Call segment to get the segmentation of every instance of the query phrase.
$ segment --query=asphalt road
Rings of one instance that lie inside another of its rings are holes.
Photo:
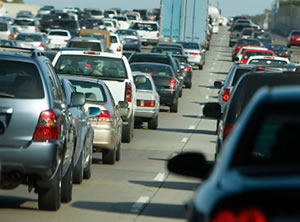
[[[192,89],[184,89],[182,97],[179,101],[179,113],[170,113],[166,107],[162,107],[159,117],[158,130],[148,130],[145,125],[135,129],[133,141],[129,144],[121,144],[121,161],[113,165],[102,165],[100,153],[93,156],[92,176],[90,180],[84,180],[82,184],[73,186],[73,199],[71,203],[62,205],[61,209],[56,212],[38,211],[37,196],[34,192],[28,193],[26,186],[20,186],[14,190],[0,190],[0,221],[11,222],[19,221],[26,222],[40,221],[47,222],[66,222],[99,221],[109,222],[113,221],[130,222],[177,222],[184,221],[184,204],[193,194],[196,189],[201,185],[201,181],[189,178],[181,177],[169,173],[166,168],[166,162],[171,156],[184,151],[196,151],[203,152],[208,160],[213,160],[215,149],[215,133],[216,121],[202,117],[202,107],[205,102],[217,100],[217,90],[213,86],[214,80],[224,80],[228,71],[232,64],[231,59],[231,53],[232,49],[228,47],[229,35],[227,28],[222,27],[219,34],[213,35],[210,49],[206,54],[206,63],[203,70],[193,70],[193,84]],[[294,49],[292,60],[299,59],[300,52],[299,48]],[[277,37],[275,41],[284,43],[284,39]]]

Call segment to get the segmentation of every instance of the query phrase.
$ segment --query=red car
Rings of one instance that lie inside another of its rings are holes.
[[[249,46],[260,47],[262,46],[259,40],[253,39],[239,39],[235,45],[234,46],[232,52],[232,61],[234,61],[234,58],[241,48],[244,47]]]
[[[298,31],[294,31],[296,30],[292,31],[291,31],[288,37],[288,40],[287,45],[289,49],[292,45],[300,45],[300,30]]]
[[[275,53],[274,52],[270,50],[266,50],[262,49],[263,50],[253,49],[248,49],[250,50],[245,50],[243,53],[242,60],[241,58],[240,64],[247,64],[248,59],[252,56],[262,55],[267,56],[275,56]]]

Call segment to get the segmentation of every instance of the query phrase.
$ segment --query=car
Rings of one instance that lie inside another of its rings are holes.
[[[51,20],[50,27],[52,29],[59,29],[68,30],[72,37],[75,37],[80,30],[80,27],[79,22],[71,18],[65,19],[63,19],[59,18],[59,14],[57,12],[55,15],[54,13],[55,20],[54,18],[52,22]],[[68,17],[70,15],[66,13],[65,13]]]
[[[180,91],[180,83],[175,74],[171,66],[166,64],[146,62],[138,62],[136,63],[131,63],[130,65],[133,72],[138,72],[147,73],[151,75],[153,79],[158,93],[160,97],[160,105],[164,105],[169,107],[170,112],[174,113],[178,113],[178,107]]]
[[[74,132],[75,144],[73,158],[73,183],[77,184],[81,184],[83,179],[88,179],[91,177],[91,173],[93,148],[94,130],[92,126],[88,116],[84,108],[85,104],[81,106],[71,107],[72,102],[71,99],[73,93],[76,92],[82,93],[84,92],[77,91],[70,81],[65,77],[59,77],[63,89],[65,94],[68,106],[70,106],[70,112],[72,119],[72,124],[74,127]]]
[[[160,45],[152,47],[151,52],[154,53],[161,53],[173,55],[185,55],[185,53],[184,49],[176,47],[168,46],[163,46]]]
[[[123,51],[123,46],[120,40],[118,35],[113,33],[110,33],[110,50],[114,53],[122,55]]]
[[[116,33],[119,37],[123,46],[123,50],[134,50],[138,52],[142,51],[141,50],[141,40],[138,34],[135,30],[125,29],[119,29]]]
[[[17,47],[28,48],[35,48],[41,50],[41,51],[46,50],[48,49],[48,45],[47,36],[45,33],[33,32],[35,33],[30,33],[24,32],[26,33],[19,33],[16,38],[15,40],[15,44]]]
[[[14,39],[14,31],[12,27],[9,23],[0,21],[0,39],[3,39],[10,40]]]
[[[26,10],[22,10],[18,12],[16,16],[16,18],[33,18],[34,17],[31,11]]]
[[[299,197],[295,192],[299,186],[299,148],[298,130],[300,126],[298,113],[296,109],[300,103],[300,93],[299,86],[295,87],[262,88],[253,98],[241,116],[236,127],[229,138],[215,164],[207,160],[202,153],[194,152],[184,152],[170,159],[167,166],[169,171],[180,175],[194,177],[203,181],[193,196],[185,205],[186,218],[188,222],[201,221],[212,221],[216,222],[233,221],[297,221],[299,217],[298,208],[293,205],[299,201]]]
[[[286,45],[280,44],[275,44],[274,43],[266,45],[266,49],[267,48],[270,50],[274,51],[274,52],[276,55],[277,56],[289,59],[290,61],[291,59],[291,55],[292,51],[289,51]]]
[[[104,20],[104,25],[106,28],[106,30],[113,33],[117,31],[118,29],[113,21],[109,20]]]
[[[199,70],[202,70],[205,63],[205,53],[202,49],[200,44],[196,42],[182,41],[177,41],[177,43],[182,44],[185,50],[185,52],[188,57],[188,61],[191,65],[196,66],[198,66]]]
[[[119,29],[128,29],[130,26],[129,22],[127,17],[122,15],[123,16],[120,15],[116,16],[115,16],[112,18],[117,20],[119,25]]]
[[[232,54],[232,58],[234,62],[234,58],[240,50],[241,48],[246,47],[262,47],[262,43],[259,40],[255,39],[239,39],[233,47]]]
[[[240,61],[240,64],[247,64],[248,59],[252,56],[262,55],[267,56],[275,56],[275,54],[272,50],[258,49],[249,49],[244,51]]]
[[[48,210],[55,211],[59,209],[62,202],[70,202],[72,198],[72,181],[74,142],[72,123],[70,117],[70,107],[82,106],[85,101],[84,95],[79,93],[73,93],[71,96],[71,102],[68,107],[61,85],[49,59],[43,55],[41,51],[33,49],[3,48],[2,46],[0,56],[1,76],[0,74],[1,108],[0,129],[1,127],[0,144],[1,180],[0,187],[3,189],[13,189],[17,187],[21,184],[27,185],[30,191],[34,189],[38,196],[38,206],[40,210]]]
[[[89,50],[94,51],[102,52],[106,52],[107,50],[106,46],[103,40],[92,37],[72,37],[68,42],[66,46],[66,48],[77,48]]]
[[[0,47],[4,46],[7,47],[7,46],[10,47],[15,47],[15,42],[12,40],[10,40],[0,39]]]
[[[187,56],[183,55],[173,55],[172,57],[176,60],[174,61],[179,63],[178,67],[179,66],[181,68],[182,72],[183,79],[183,83],[185,87],[190,89],[192,86],[192,74],[193,70],[192,66],[188,63]]]
[[[130,29],[136,30],[138,33],[141,39],[142,45],[147,46],[147,45],[151,45],[154,46],[158,44],[159,40],[159,25],[157,22],[151,21],[136,21],[131,23]]]
[[[229,43],[229,47],[231,47],[236,43],[239,38],[241,31],[245,28],[249,28],[253,27],[251,25],[246,23],[247,24],[242,23],[244,24],[237,24],[232,27],[230,34]]]
[[[29,33],[36,32],[40,32],[38,22],[33,18],[16,18],[13,23],[12,26],[16,28],[18,32],[31,32]]]
[[[127,58],[125,56],[116,54],[96,51],[76,50],[63,50],[58,52],[52,62],[55,69],[58,74],[91,77],[103,80],[108,86],[112,94],[116,104],[119,104],[120,100],[128,103],[127,112],[121,115],[123,121],[122,134],[122,142],[130,143],[134,135],[134,115],[136,107],[136,91],[131,69],[130,68]]]
[[[300,45],[300,31],[298,30],[294,30],[290,32],[288,36],[287,43],[287,47],[290,48],[291,46],[295,46]]]
[[[268,48],[266,48],[258,46],[243,46],[245,47],[241,47],[237,53],[233,58],[233,60],[235,63],[239,63],[241,60],[243,56],[245,50],[268,50]]]
[[[71,38],[71,36],[70,32],[66,30],[56,29],[51,29],[47,34],[48,44],[48,48],[51,49],[60,49],[66,47],[66,46],[68,42]]]
[[[288,64],[290,63],[289,59],[275,56],[252,56],[248,59],[247,64],[262,65],[283,65]]]
[[[243,75],[235,86],[233,90],[227,103],[225,111],[222,114],[221,108],[219,103],[215,103],[213,102],[205,104],[203,112],[205,116],[209,117],[213,117],[213,112],[217,113],[218,117],[214,116],[215,119],[217,119],[219,124],[217,128],[218,130],[217,134],[216,149],[216,156],[222,148],[222,146],[230,134],[240,116],[243,112],[246,106],[255,93],[262,87],[267,86],[271,87],[280,86],[300,85],[300,75],[294,75],[295,72],[291,72],[279,71],[276,72],[272,71],[259,71],[257,72],[253,72]]]
[[[239,37],[241,39],[246,39],[251,38],[253,31],[254,33],[254,28],[246,28],[242,29],[242,30]]]
[[[146,121],[148,125],[148,129],[153,129],[153,130],[157,129],[158,125],[158,117],[160,109],[160,97],[156,89],[156,87],[151,75],[147,73],[135,72],[133,72],[133,75],[135,82],[137,92],[136,96],[137,102],[137,106],[135,112],[135,121],[141,123]]]
[[[121,149],[122,122],[121,113],[123,108],[119,104],[115,104],[114,100],[110,91],[106,84],[102,81],[98,79],[87,77],[80,77],[76,76],[64,75],[64,78],[68,79],[72,84],[76,92],[80,92],[85,94],[86,98],[85,110],[87,110],[91,124],[94,129],[94,137],[92,142],[93,152],[98,152],[102,153],[102,162],[105,164],[115,164],[115,161],[119,161],[121,157],[120,149]]]

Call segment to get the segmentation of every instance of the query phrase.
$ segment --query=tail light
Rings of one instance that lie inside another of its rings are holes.
[[[38,123],[33,136],[33,140],[38,141],[50,140],[54,140],[58,139],[60,127],[60,118],[56,115],[55,111],[51,110],[46,110],[41,113],[39,118]]]
[[[236,212],[229,210],[223,210],[219,212],[213,217],[212,222],[267,222],[267,219],[265,215],[260,209],[256,208],[250,208],[242,210],[240,212]]]
[[[120,45],[117,49],[117,52],[121,52],[121,47]]]
[[[241,46],[237,46],[235,49],[235,52],[238,53],[241,48]]]
[[[38,28],[36,26],[35,28],[35,32],[38,32]]]
[[[157,33],[157,37],[159,37],[159,33]]]
[[[100,118],[99,119],[99,121],[106,122],[111,122],[112,120],[112,116],[108,110],[101,110],[100,115],[96,117]]]
[[[197,56],[197,55],[201,56],[202,54],[203,53],[199,53],[191,52],[190,55],[194,55]]]
[[[63,41],[67,43],[68,41],[69,40],[65,40]]]
[[[234,123],[226,123],[223,130],[223,141],[227,138],[234,126]]]
[[[11,40],[13,39],[13,37],[10,33],[10,35],[8,35],[8,39]]]
[[[185,65],[184,68],[187,72],[190,72],[190,67],[189,67]]]
[[[286,57],[290,56],[289,55],[288,53],[282,53],[280,54],[279,55],[279,56]]]
[[[170,81],[169,89],[176,89],[176,87],[177,87],[175,78],[171,78]]]
[[[264,71],[264,67],[257,67],[256,70],[257,71],[263,72]]]
[[[247,62],[247,60],[245,59],[241,59],[240,64],[246,64]]]
[[[155,100],[137,100],[137,106],[146,107],[155,107]]]
[[[127,102],[131,102],[132,100],[132,88],[131,83],[126,83],[125,90],[125,101]]]
[[[208,38],[210,41],[211,37],[211,34],[208,34]]]
[[[299,38],[296,36],[291,36],[291,40],[295,41],[296,40]]]
[[[222,94],[222,98],[224,102],[227,102],[229,100],[230,96],[230,89],[228,88],[224,88]]]

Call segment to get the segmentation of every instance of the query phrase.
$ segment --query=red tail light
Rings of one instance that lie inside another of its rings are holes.
[[[197,55],[195,56],[200,55],[201,57],[202,53],[195,53],[191,52],[190,55]]]
[[[241,46],[237,46],[235,49],[235,52],[238,53],[241,48]]]
[[[101,112],[99,116],[98,115],[99,121],[107,122],[111,122],[112,120],[112,116],[108,110],[101,110]]]
[[[38,141],[50,140],[54,140],[58,139],[60,127],[60,119],[53,110],[46,110],[41,113],[39,118],[38,123],[33,136],[33,140]]]
[[[159,33],[157,33],[157,37],[159,37]]]
[[[246,64],[247,62],[247,60],[245,59],[241,59],[240,64]]]
[[[223,141],[227,138],[234,126],[234,123],[226,123],[223,130]]]
[[[213,219],[212,218],[212,222],[267,222],[267,219],[265,215],[260,209],[256,208],[249,208],[236,213],[236,212],[229,210],[223,210],[217,213]]]
[[[264,71],[264,67],[258,67],[257,66],[256,71],[262,71],[263,72]]]
[[[117,49],[117,52],[121,52],[121,47],[120,45]]]
[[[291,36],[291,40],[295,41],[296,40],[298,39],[298,36]]]
[[[155,107],[155,100],[137,100],[137,106],[146,107]]]
[[[8,35],[8,39],[11,40],[12,40],[13,36],[14,35],[9,34],[11,35]]]
[[[45,48],[44,44],[42,43],[38,46],[44,48]]]
[[[229,100],[230,96],[230,89],[228,88],[224,88],[222,94],[222,98],[224,102],[227,102]]]
[[[67,43],[68,41],[69,40],[65,40],[63,41]]]
[[[173,78],[171,78],[170,81],[169,89],[176,89],[177,85],[176,84],[176,80]]]
[[[188,72],[190,72],[190,67],[186,66],[184,66],[184,69]]]
[[[289,55],[288,53],[282,53],[280,54],[279,55],[279,56],[286,57],[290,56]]]
[[[125,92],[125,101],[127,102],[131,102],[132,100],[132,88],[131,83],[126,83]]]
[[[208,34],[208,38],[210,41],[211,37],[211,34]]]

